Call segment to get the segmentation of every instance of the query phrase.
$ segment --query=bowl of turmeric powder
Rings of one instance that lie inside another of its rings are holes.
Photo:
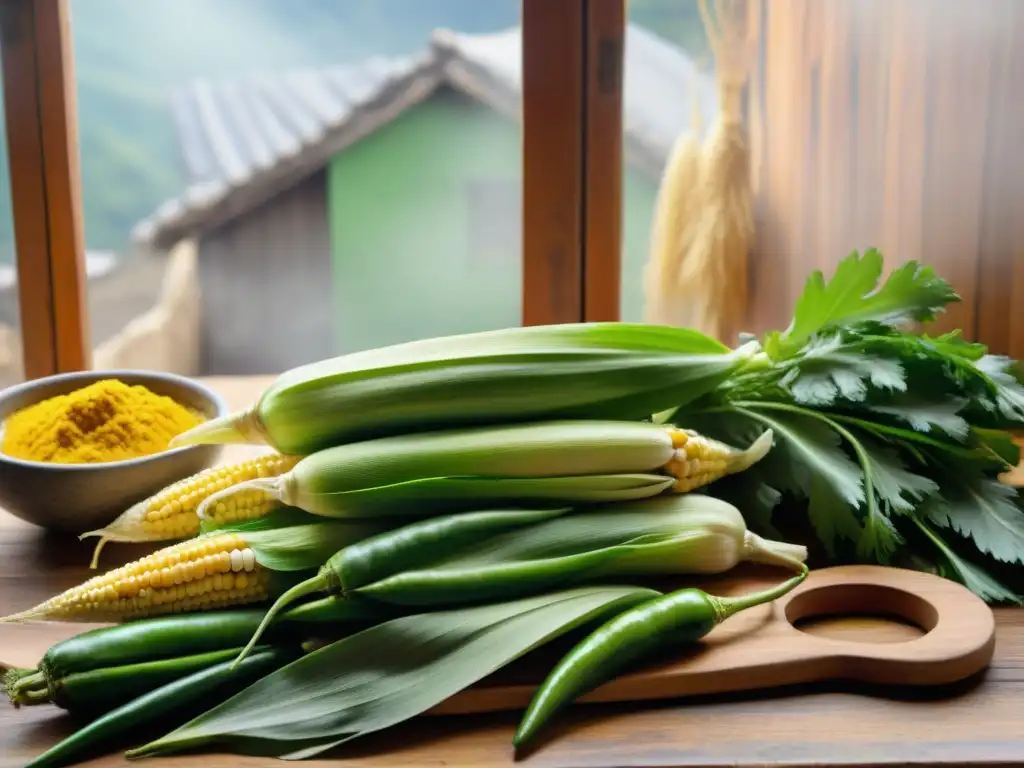
[[[228,413],[227,403],[213,390],[187,377],[151,371],[120,370],[66,373],[25,382],[0,392],[0,507],[26,521],[52,531],[79,534],[106,525],[127,508],[168,485],[214,464],[220,455],[220,446],[206,445],[169,448],[170,439],[201,422]]]

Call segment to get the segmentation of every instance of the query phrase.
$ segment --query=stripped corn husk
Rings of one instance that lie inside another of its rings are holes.
[[[167,541],[194,537],[200,532],[200,521],[197,513],[200,503],[213,494],[248,480],[277,476],[293,468],[301,457],[272,453],[235,464],[209,468],[170,485],[154,495],[134,505],[104,528],[84,533],[80,538],[100,536],[94,552],[91,567],[96,569],[101,551],[108,541],[124,542]],[[256,489],[247,494],[240,494],[231,505],[224,505],[219,515],[212,516],[211,522],[219,526],[262,517],[280,504],[273,497]]]
[[[273,516],[205,534],[158,550],[130,563],[94,577],[26,611],[0,618],[0,622],[48,621],[117,623],[159,615],[221,609],[266,601],[290,586],[292,573],[320,567],[336,550],[381,532],[385,527],[367,522],[326,521],[292,510]]]
[[[701,201],[698,188],[702,160],[700,139],[702,133],[698,76],[695,68],[690,84],[692,117],[690,130],[679,135],[674,143],[663,171],[655,206],[652,228],[649,259],[644,272],[645,306],[645,320],[649,323],[686,326],[693,325],[692,302],[688,300],[688,291],[685,285],[681,291],[678,278],[681,263],[692,242],[695,222],[701,214]]]
[[[292,470],[277,477],[250,481],[211,496],[199,507],[199,517],[219,515],[221,505],[254,489],[268,492],[282,503],[318,515],[343,518],[401,515],[422,517],[496,505],[548,503],[558,505],[634,500],[668,492],[685,493],[747,468],[764,456],[773,444],[770,429],[743,451],[675,426],[640,422],[576,420],[543,422],[411,434],[338,446],[304,457]]]
[[[684,405],[726,380],[735,370],[758,356],[757,344],[733,349],[690,329],[626,323],[579,323],[515,328],[415,341],[351,354],[299,367],[281,375],[249,410],[209,421],[174,438],[172,446],[202,443],[267,443],[282,453],[304,455],[344,443],[413,432],[492,424],[560,419],[644,419],[667,408]]]
[[[688,325],[718,340],[735,339],[742,329],[748,308],[749,276],[749,258],[754,236],[751,142],[743,118],[743,90],[748,82],[751,42],[744,29],[741,5],[734,0],[715,0],[717,23],[707,8],[707,0],[698,0],[706,33],[715,56],[718,97],[718,111],[705,139],[696,180],[686,177],[685,182],[694,184],[696,215],[690,224],[681,248],[677,276],[671,283],[675,301],[695,314]],[[663,186],[681,183],[679,179],[665,178]]]

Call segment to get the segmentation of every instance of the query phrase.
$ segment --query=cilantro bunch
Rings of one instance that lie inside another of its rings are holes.
[[[1018,490],[1001,482],[998,475],[1016,466],[1021,456],[1009,430],[1024,428],[1024,390],[1012,359],[989,354],[983,345],[966,341],[957,333],[934,336],[906,329],[907,324],[927,324],[960,296],[930,268],[911,261],[895,269],[882,281],[883,257],[873,250],[845,257],[828,283],[819,271],[811,274],[786,331],[772,331],[757,341],[762,349],[752,363],[708,395],[659,419],[679,423],[731,443],[745,445],[767,427],[775,431],[776,445],[764,460],[743,473],[725,478],[708,490],[738,503],[753,528],[778,537],[782,523],[790,536],[806,533],[825,562],[871,562],[930,570],[957,580],[989,602],[1022,602],[1001,572],[1022,574],[1024,559],[1024,515]],[[795,504],[778,504],[786,496]]]

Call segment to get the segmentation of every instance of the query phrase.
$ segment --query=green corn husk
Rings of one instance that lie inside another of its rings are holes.
[[[259,490],[290,506],[328,517],[361,517],[397,514],[421,517],[498,505],[568,505],[635,500],[654,496],[668,490],[689,491],[727,474],[744,470],[764,456],[773,444],[770,429],[745,450],[736,450],[671,426],[640,422],[592,420],[565,420],[417,433],[337,446],[305,457],[291,471],[278,476],[241,483],[207,498],[198,509],[199,518],[218,515],[218,507],[236,494]]]
[[[401,617],[330,644],[270,674],[233,697],[159,739],[127,753],[129,758],[163,755],[206,747],[241,752],[257,749],[261,755],[290,759],[310,758],[361,736],[384,729],[423,713],[531,651],[575,629],[600,622],[660,595],[656,590],[627,586],[598,586],[564,591],[510,602]]]
[[[514,328],[415,341],[346,355],[291,369],[277,378],[250,409],[203,424],[173,439],[172,446],[202,443],[267,443],[283,453],[306,455],[342,443],[413,432],[476,425],[565,418],[644,419],[656,412],[685,404],[714,388],[741,367],[760,365],[757,345],[733,349],[690,329],[626,323],[578,323]]]
[[[293,587],[275,602],[239,659],[255,645],[277,614],[293,601],[318,592],[400,606],[427,609],[518,598],[584,582],[632,576],[659,576],[724,573],[744,561],[772,564],[796,570],[803,568],[808,552],[803,546],[765,540],[748,530],[737,507],[714,497],[691,494],[615,505],[584,511],[554,510],[469,512],[419,521],[346,547],[325,563],[317,575]]]

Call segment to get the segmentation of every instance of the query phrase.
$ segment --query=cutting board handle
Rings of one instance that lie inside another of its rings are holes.
[[[995,642],[995,624],[993,612],[982,600],[961,585],[942,577],[910,570],[872,566],[845,566],[816,571],[799,587],[775,602],[772,609],[791,637],[793,652],[828,665],[823,676],[830,679],[845,678],[870,683],[911,686],[948,684],[968,677],[984,668],[992,658]],[[853,615],[857,613],[893,617],[920,628],[924,635],[904,642],[875,643],[836,639],[812,635],[798,629],[793,625],[811,617]]]

